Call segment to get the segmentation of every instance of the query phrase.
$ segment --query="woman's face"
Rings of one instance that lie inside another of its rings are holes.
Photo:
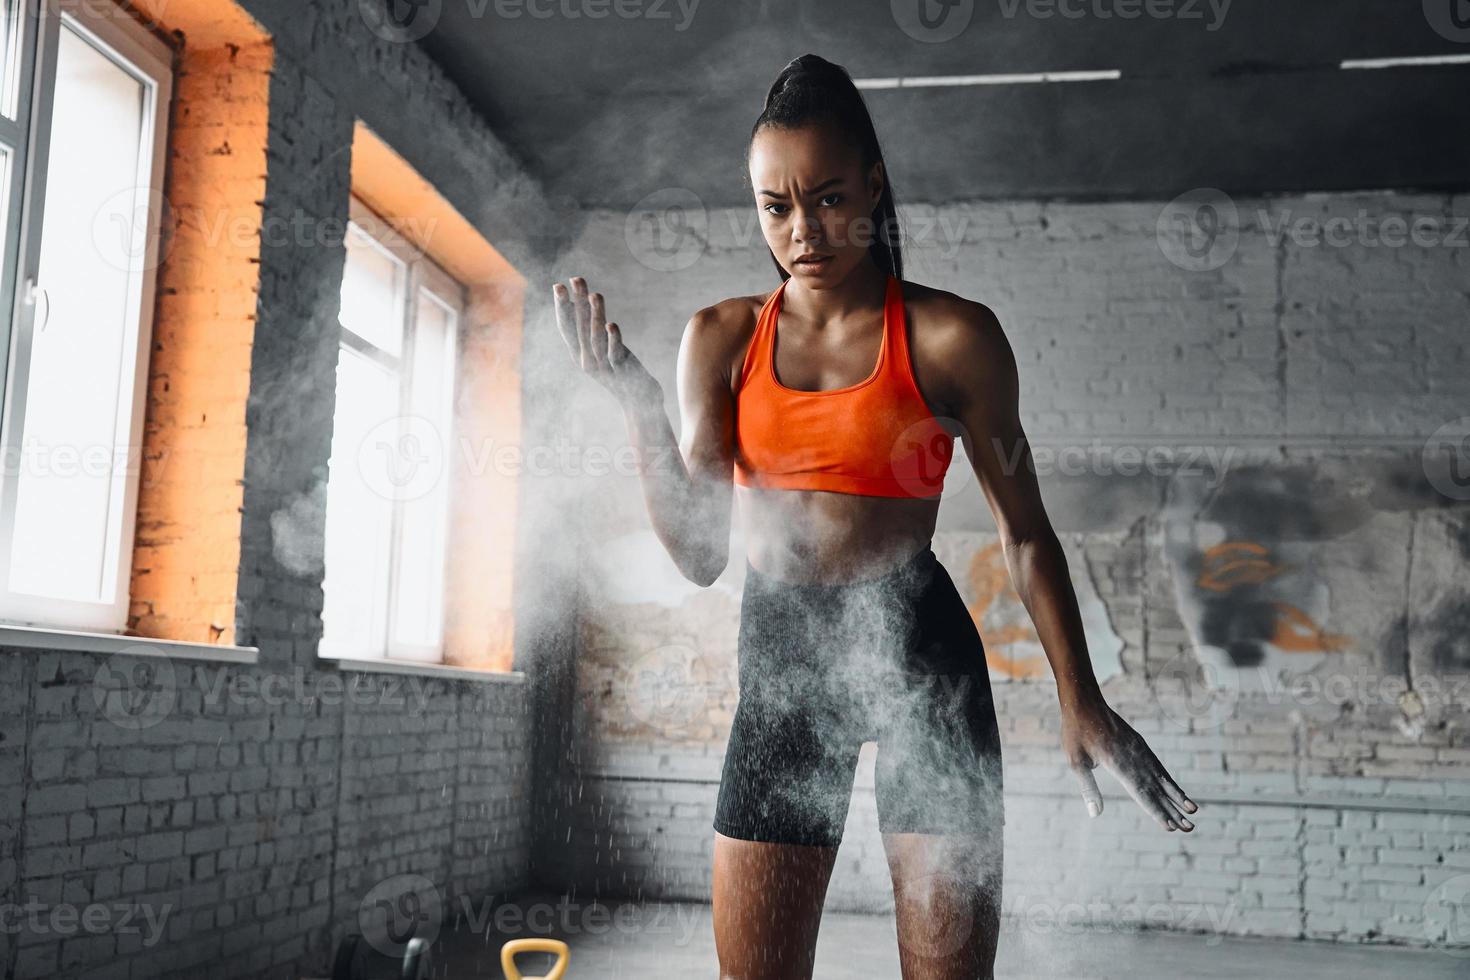
[[[753,138],[749,159],[750,176],[765,240],[781,266],[794,278],[813,289],[827,288],[841,281],[868,256],[868,249],[878,233],[872,215],[883,191],[885,175],[880,161],[864,173],[858,151],[830,125],[814,125],[793,129],[765,126]],[[797,261],[808,254],[821,257],[817,262]]]

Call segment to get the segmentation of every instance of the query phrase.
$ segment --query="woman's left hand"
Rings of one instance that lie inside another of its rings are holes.
[[[1062,737],[1064,751],[1082,786],[1082,795],[1093,817],[1102,812],[1103,800],[1092,771],[1099,764],[1106,765],[1140,805],[1166,829],[1192,831],[1194,826],[1183,814],[1197,812],[1199,806],[1188,798],[1139,734],[1104,702],[1094,706],[1074,709],[1063,716]]]

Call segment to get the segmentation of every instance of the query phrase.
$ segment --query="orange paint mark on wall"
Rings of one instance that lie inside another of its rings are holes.
[[[1351,638],[1343,634],[1328,632],[1301,609],[1289,603],[1277,601],[1270,603],[1277,613],[1274,631],[1269,641],[1284,652],[1288,653],[1341,651],[1350,648]]]
[[[1291,565],[1273,563],[1268,557],[1268,548],[1252,542],[1232,541],[1222,543],[1205,551],[1201,571],[1196,583],[1199,587],[1218,592],[1225,592],[1243,586],[1260,584],[1293,569]]]
[[[1039,638],[1029,621],[1024,625],[1014,625],[988,630],[983,626],[987,612],[998,603],[1007,602],[1024,611],[1024,607],[1011,585],[1001,544],[995,543],[977,550],[970,563],[967,572],[968,583],[977,598],[966,607],[980,632],[986,655],[987,666],[1002,675],[1015,679],[1043,678],[1049,675],[1050,666],[1044,655],[1012,656],[1006,650],[1017,643],[1033,643],[1040,647]]]
[[[1255,542],[1241,541],[1227,541],[1206,550],[1203,555],[1201,572],[1196,581],[1198,587],[1219,593],[1227,593],[1240,588],[1258,586],[1296,569],[1295,565],[1272,561],[1268,547]],[[1272,601],[1270,605],[1276,613],[1271,636],[1262,638],[1286,653],[1327,652],[1348,649],[1352,640],[1345,635],[1328,632],[1309,615],[1298,607],[1285,601]]]

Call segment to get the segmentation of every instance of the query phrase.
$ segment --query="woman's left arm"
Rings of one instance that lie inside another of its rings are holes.
[[[1139,734],[1107,705],[1092,669],[1078,603],[1070,581],[1065,553],[1044,509],[1031,455],[1019,417],[1019,386],[1015,357],[998,321],[988,307],[954,297],[949,313],[928,334],[920,357],[931,370],[933,401],[960,424],[963,444],[996,522],[1011,581],[1033,622],[1054,675],[1061,709],[1063,749],[1079,781],[1090,814],[1096,817],[1104,805],[1092,770],[1101,763],[1111,770],[1136,801],[1166,829],[1192,831],[1193,825],[1183,814],[1198,811]]]

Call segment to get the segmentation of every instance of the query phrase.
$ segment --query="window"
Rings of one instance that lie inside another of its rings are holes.
[[[0,438],[5,466],[0,471],[0,621],[121,632],[126,622],[152,312],[172,60],[169,48],[119,9],[97,3],[60,6],[57,0],[12,0],[6,3],[0,90],[0,177],[5,181],[3,302],[10,313],[2,335],[7,359]]]
[[[354,197],[345,245],[346,257],[342,284],[336,401],[327,493],[322,656],[381,657],[432,662],[443,661],[446,553],[452,460],[454,387],[459,327],[465,304],[465,289]]]

